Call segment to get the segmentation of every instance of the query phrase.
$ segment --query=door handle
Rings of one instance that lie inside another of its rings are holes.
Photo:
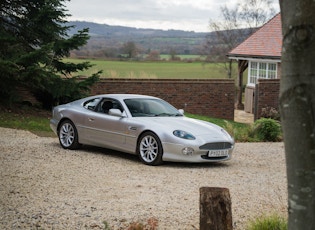
[[[94,118],[89,118],[87,119],[91,122],[94,121]]]

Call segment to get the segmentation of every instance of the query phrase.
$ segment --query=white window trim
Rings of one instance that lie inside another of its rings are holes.
[[[251,74],[251,66],[252,62],[254,62],[258,63],[258,67],[259,65],[259,63],[274,64],[276,65],[276,68],[275,73],[276,71],[275,78],[279,77],[278,76],[277,72],[278,70],[278,65],[279,61],[272,60],[256,59],[251,59],[250,61],[249,59],[248,69],[248,73],[247,86],[254,87],[255,87],[256,84],[250,82]],[[265,79],[268,79],[268,66],[270,65],[267,65],[266,74],[267,72],[267,78]],[[256,79],[257,80],[260,78],[258,77],[257,76],[259,76],[259,73],[258,73],[256,77]],[[258,69],[259,72],[259,68]]]

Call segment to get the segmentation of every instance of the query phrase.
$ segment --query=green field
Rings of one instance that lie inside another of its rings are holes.
[[[86,61],[88,61],[95,66],[86,71],[80,72],[77,74],[84,76],[89,76],[101,70],[103,71],[101,77],[108,78],[138,78],[145,79],[149,78],[154,79],[220,79],[227,78],[227,72],[223,64],[219,63],[213,63],[205,64],[201,62],[176,62],[162,61],[156,62],[134,61],[108,61],[104,60],[82,59],[65,59],[64,62],[71,62],[76,63]],[[234,75],[233,73],[234,78],[236,77],[237,67],[236,63],[234,63],[233,68]]]

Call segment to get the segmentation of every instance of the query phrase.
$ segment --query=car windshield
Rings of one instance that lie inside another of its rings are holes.
[[[157,99],[145,98],[139,98],[135,99],[125,99],[124,101],[133,117],[147,117],[166,116],[183,116],[178,110],[168,103],[162,100]]]

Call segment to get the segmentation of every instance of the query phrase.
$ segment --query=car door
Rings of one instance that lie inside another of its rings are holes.
[[[86,129],[85,136],[88,140],[90,144],[98,146],[119,149],[125,144],[126,122],[125,124],[124,118],[110,115],[108,113],[109,109],[113,108],[122,109],[122,107],[119,102],[113,99],[103,98],[100,103],[96,106],[95,110],[88,113],[86,117],[85,124]]]

